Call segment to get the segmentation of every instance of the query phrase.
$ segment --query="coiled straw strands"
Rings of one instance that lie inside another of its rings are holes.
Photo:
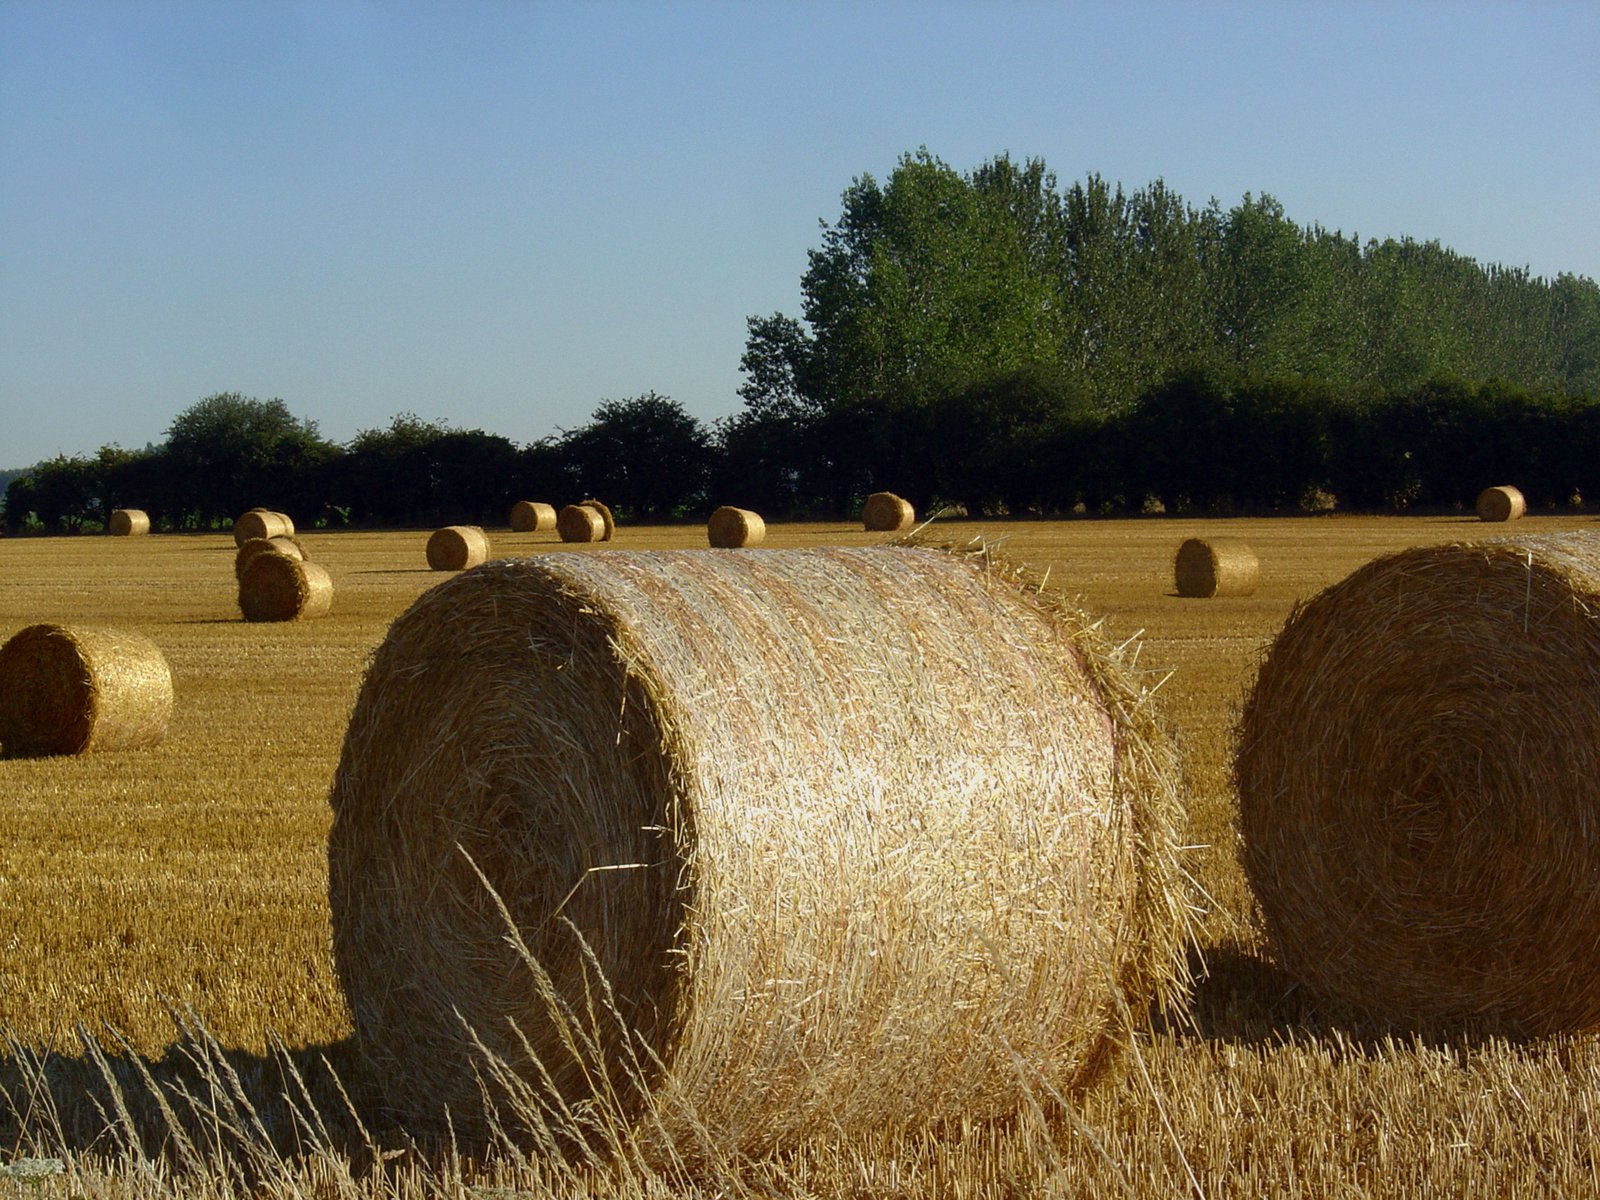
[[[1176,760],[1137,692],[1075,611],[1053,607],[983,556],[901,546],[730,554],[712,550],[548,556],[497,562],[432,589],[395,622],[368,667],[331,792],[330,891],[336,959],[365,1061],[409,1126],[436,1129],[444,1105],[457,1129],[483,1111],[469,1026],[493,1053],[538,1088],[512,1020],[570,1103],[603,1068],[635,1115],[648,1103],[653,1129],[674,1141],[693,1123],[724,1146],[754,1153],[795,1139],[1011,1111],[1041,1084],[1062,1088],[1095,1076],[1116,1044],[1123,999],[1138,1010],[1181,975],[1185,904],[1178,884]],[[551,995],[585,1013],[598,968],[632,1043],[601,1019],[605,1062],[584,1073],[568,1055]],[[549,979],[543,998],[476,871],[480,869]]]
[[[550,504],[523,500],[515,503],[510,510],[509,525],[513,532],[545,532],[555,529],[557,515],[554,507]]]
[[[256,508],[247,511],[236,520],[233,532],[237,547],[251,538],[269,538],[295,535],[294,523],[285,513]]]
[[[588,503],[564,506],[558,515],[557,530],[562,542],[585,543],[606,540],[606,530],[605,519],[599,510],[592,505]]]
[[[1248,544],[1238,539],[1224,538],[1205,540],[1191,537],[1181,544],[1174,558],[1174,585],[1179,596],[1199,598],[1250,596],[1255,592],[1259,583],[1259,560]]]
[[[304,547],[297,538],[280,536],[268,539],[258,538],[249,539],[236,550],[234,568],[237,579],[242,579],[246,569],[260,554],[274,553],[298,560],[305,560]]]
[[[590,507],[600,514],[603,524],[603,535],[601,540],[608,541],[613,540],[616,526],[613,511],[605,504],[593,497],[580,501],[581,505]]]
[[[38,624],[25,628],[0,647],[0,751],[7,757],[74,755],[90,751],[135,749],[157,745],[167,733],[174,702],[171,672],[159,648],[145,636],[119,630]]]
[[[108,521],[108,532],[114,536],[134,536],[147,535],[151,527],[150,519],[143,510],[118,508],[112,511]]]
[[[330,611],[333,597],[332,581],[322,566],[277,553],[260,553],[248,564],[239,580],[239,607],[245,620],[253,622],[277,622],[320,617]]]
[[[1600,1029],[1600,974],[1594,969],[1600,937],[1600,686],[1600,540],[1589,534],[1563,534],[1414,549],[1374,561],[1296,609],[1269,651],[1241,720],[1236,762],[1244,862],[1283,966],[1327,995],[1402,1020],[1479,1020],[1531,1032]]]
[[[426,556],[429,567],[434,570],[461,571],[481,564],[489,558],[489,542],[486,534],[480,527],[456,525],[439,528],[431,534],[426,546]]]
[[[915,511],[910,502],[893,493],[877,492],[869,495],[864,504],[862,516],[864,527],[867,531],[886,532],[902,532],[910,530],[915,525]]]
[[[1476,502],[1476,512],[1482,522],[1504,522],[1521,518],[1526,514],[1526,500],[1518,488],[1508,485],[1488,488],[1480,493]]]
[[[710,546],[718,548],[740,548],[759,545],[764,539],[766,525],[760,515],[750,510],[724,505],[715,510],[708,519],[707,532]]]

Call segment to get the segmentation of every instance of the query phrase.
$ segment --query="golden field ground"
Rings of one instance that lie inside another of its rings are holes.
[[[364,662],[395,616],[444,576],[425,569],[426,532],[301,534],[336,586],[332,615],[312,622],[248,626],[237,617],[231,537],[215,535],[0,540],[0,642],[34,621],[115,625],[147,634],[165,651],[178,698],[170,736],[155,750],[0,763],[0,1085],[0,1195],[34,1185],[4,1180],[3,1165],[21,1156],[60,1156],[68,1170],[42,1182],[43,1195],[405,1194],[753,1194],[881,1196],[1468,1196],[1600,1194],[1600,1040],[1588,1037],[1521,1043],[1451,1031],[1386,1028],[1321,1006],[1271,965],[1233,849],[1230,730],[1259,658],[1294,605],[1384,551],[1496,533],[1472,518],[1327,518],[938,523],[940,539],[980,537],[1049,576],[1049,584],[1104,619],[1111,641],[1143,635],[1139,660],[1184,745],[1191,805],[1192,870],[1207,896],[1196,959],[1205,966],[1187,1019],[1164,1019],[1136,1039],[1119,1075],[1064,1110],[1049,1096],[1013,1121],[868,1143],[803,1148],[782,1161],[657,1174],[635,1167],[600,1177],[507,1159],[484,1166],[427,1156],[360,1130],[327,1071],[350,1072],[349,1024],[331,962],[326,886],[327,792]],[[1248,599],[1184,600],[1172,594],[1171,554],[1187,536],[1242,537],[1260,556],[1262,586]],[[766,546],[862,545],[878,539],[851,524],[769,526]],[[491,531],[493,556],[607,551],[560,545],[552,535]],[[621,528],[615,547],[703,546],[701,527]],[[1518,532],[1597,528],[1592,516],[1529,517]],[[327,1125],[293,1121],[302,1083]],[[157,1094],[180,1110],[176,1122],[163,1115]],[[220,1093],[255,1104],[254,1118]],[[391,1157],[371,1170],[379,1142]]]

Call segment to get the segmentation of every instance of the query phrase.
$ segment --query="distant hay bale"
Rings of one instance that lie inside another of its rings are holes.
[[[555,508],[547,503],[527,501],[517,501],[510,510],[509,523],[512,532],[546,532],[555,528],[557,516]]]
[[[268,539],[258,538],[249,539],[237,549],[234,566],[236,579],[242,579],[246,569],[257,556],[266,553],[276,553],[298,560],[305,560],[306,556],[303,545],[297,538],[280,536]]]
[[[1600,1030],[1600,974],[1594,969],[1600,937],[1600,654],[1600,539],[1576,532],[1413,549],[1372,562],[1295,610],[1266,657],[1242,716],[1235,763],[1244,863],[1282,966],[1317,991],[1392,1019],[1483,1021],[1532,1033]]]
[[[237,547],[251,538],[268,538],[295,535],[294,522],[284,513],[257,508],[248,510],[236,520],[233,532]]]
[[[1245,541],[1230,538],[1208,539],[1189,538],[1181,544],[1174,558],[1174,579],[1178,596],[1201,598],[1251,596],[1258,588],[1260,571],[1258,558]]]
[[[557,530],[562,542],[579,543],[606,541],[606,525],[604,516],[594,505],[585,503],[565,506],[558,515]]]
[[[760,515],[750,510],[724,505],[715,510],[708,520],[707,529],[710,546],[718,548],[740,548],[759,545],[764,539],[766,525]]]
[[[114,536],[134,536],[145,535],[150,532],[151,524],[149,517],[143,510],[118,508],[112,511],[108,523],[108,532]]]
[[[239,578],[238,603],[245,621],[254,622],[279,622],[321,617],[331,610],[333,595],[332,580],[321,566],[276,552],[257,553]]]
[[[454,525],[438,529],[430,536],[426,548],[428,566],[433,570],[460,571],[482,564],[489,556],[489,542],[484,530],[475,526]]]
[[[0,647],[0,751],[7,757],[29,757],[144,748],[159,744],[167,732],[173,708],[173,688],[170,670],[159,648],[146,637],[121,630],[38,624],[25,628]]]
[[[570,1104],[603,1069],[633,1118],[648,1104],[669,1142],[694,1124],[731,1152],[756,1153],[809,1136],[860,1133],[1012,1111],[1041,1091],[1083,1084],[1110,1062],[1128,1012],[1179,989],[1188,907],[1177,850],[1183,822],[1174,749],[1087,619],[981,555],[893,546],[733,554],[712,550],[546,556],[497,562],[433,588],[396,621],[368,666],[331,793],[330,892],[335,957],[368,1073],[411,1129],[483,1120],[478,1057],[463,1022],[516,1074],[539,1086],[512,1021]],[[597,1037],[607,1061],[582,1069],[564,1048],[559,1004],[590,1013],[597,968],[610,983]],[[550,979],[545,995],[515,950],[479,870]]]
[[[885,492],[869,494],[864,505],[862,516],[864,527],[867,531],[884,532],[901,532],[909,530],[915,525],[915,510],[911,504],[896,494]]]
[[[1476,512],[1482,522],[1505,522],[1523,517],[1526,512],[1526,500],[1518,488],[1508,485],[1488,488],[1480,493],[1476,502]]]
[[[613,540],[615,529],[615,522],[613,512],[607,505],[596,499],[591,498],[580,501],[580,505],[591,507],[601,515],[603,523],[603,537],[599,540],[608,541]]]

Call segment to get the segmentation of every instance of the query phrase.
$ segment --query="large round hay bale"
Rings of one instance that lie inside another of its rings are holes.
[[[565,505],[557,516],[557,531],[562,541],[572,543],[586,543],[606,540],[606,526],[604,517],[600,511],[591,504]]]
[[[332,581],[324,569],[317,564],[274,552],[257,554],[240,575],[238,601],[244,620],[254,622],[274,622],[313,618],[325,615],[331,608],[333,593]]]
[[[1207,539],[1189,538],[1181,544],[1174,557],[1174,579],[1178,596],[1203,598],[1248,596],[1254,594],[1259,584],[1260,571],[1258,558],[1245,541],[1229,538]]]
[[[1588,534],[1566,534],[1414,549],[1374,561],[1296,610],[1270,649],[1242,717],[1236,763],[1244,862],[1283,967],[1326,995],[1403,1021],[1480,1019],[1529,1032],[1600,1029],[1600,886],[1600,541]]]
[[[509,523],[512,532],[544,532],[556,528],[556,510],[551,504],[523,500],[515,503],[510,510]]]
[[[297,537],[275,537],[269,539],[255,538],[249,539],[236,550],[234,567],[236,579],[242,579],[246,569],[260,554],[274,553],[298,560],[305,560],[306,556],[303,545]]]
[[[766,527],[760,515],[750,510],[729,506],[723,506],[714,511],[708,520],[707,531],[710,546],[718,548],[740,548],[758,545],[763,541]]]
[[[489,542],[486,534],[480,527],[456,525],[439,528],[430,536],[426,548],[428,566],[433,570],[456,571],[464,570],[484,563],[489,558]]]
[[[256,508],[248,510],[236,520],[233,532],[236,546],[242,546],[244,542],[252,538],[269,538],[283,536],[292,536],[296,533],[294,524],[287,514],[270,510]]]
[[[114,536],[136,536],[145,535],[150,532],[151,524],[148,514],[141,510],[120,508],[112,510],[108,522],[108,532]]]
[[[655,1132],[674,1140],[692,1123],[728,1149],[754,1153],[807,1136],[876,1130],[1011,1111],[1042,1087],[1069,1088],[1104,1068],[1127,1018],[1181,976],[1186,898],[1179,885],[1176,759],[1138,694],[1083,619],[981,557],[906,546],[732,554],[712,550],[547,556],[497,562],[432,589],[395,622],[372,660],[356,703],[331,795],[330,894],[335,954],[363,1057],[385,1096],[413,1129],[481,1120],[480,1061],[466,1027],[533,1089],[543,1069],[570,1104],[604,1071],[631,1115],[649,1094]],[[577,1063],[565,1047],[561,1004],[597,1039],[606,1061]],[[501,903],[548,981],[546,988],[508,939]]]
[[[158,744],[167,732],[174,702],[171,673],[159,648],[146,637],[121,630],[37,624],[19,631],[0,648],[0,753],[12,757],[80,754],[88,751],[144,748]]]
[[[615,529],[614,513],[605,503],[593,498],[589,498],[579,502],[581,505],[591,507],[601,515],[603,523],[603,537],[599,540],[608,541],[613,540]]]
[[[1480,493],[1476,502],[1477,515],[1483,522],[1504,522],[1521,518],[1526,514],[1526,500],[1518,488],[1509,485],[1488,488]]]
[[[862,516],[864,527],[867,531],[884,532],[900,532],[910,530],[915,524],[915,511],[910,502],[891,492],[877,492],[869,495],[864,504]]]

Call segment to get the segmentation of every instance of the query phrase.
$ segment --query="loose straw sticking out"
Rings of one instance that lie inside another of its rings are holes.
[[[565,1003],[592,1013],[578,932],[591,948],[621,1017],[642,1043],[640,1089],[629,1086],[618,1038],[602,1018],[605,1068],[630,1112],[653,1111],[655,1134],[679,1143],[700,1128],[729,1152],[757,1153],[804,1138],[875,1131],[1013,1111],[1037,1089],[1086,1083],[1112,1059],[1124,1002],[1137,1012],[1181,978],[1186,896],[1179,885],[1177,759],[1134,688],[1084,621],[978,556],[900,547],[728,554],[710,550],[549,556],[496,562],[432,589],[395,623],[373,658],[354,710],[331,796],[330,892],[335,954],[364,1057],[385,1096],[412,1129],[438,1129],[446,1105],[457,1130],[483,1112],[477,1059],[462,1022],[536,1088],[538,1075],[509,1026],[515,1023],[570,1103],[596,1078],[578,1069],[475,870],[480,868]]]
[[[513,532],[544,532],[556,528],[557,512],[551,504],[523,500],[515,503],[510,510],[509,525]]]
[[[740,548],[759,545],[764,539],[766,525],[760,515],[750,510],[728,506],[723,506],[714,511],[709,518],[707,528],[709,545],[718,548]]]
[[[615,529],[615,521],[612,511],[607,505],[596,499],[591,498],[580,501],[580,505],[590,507],[599,513],[603,522],[603,535],[600,540],[609,541],[613,540]]]
[[[114,536],[135,536],[146,535],[150,532],[151,523],[147,514],[143,510],[118,508],[112,511],[108,523],[108,532]]]
[[[1519,519],[1526,514],[1526,500],[1518,488],[1509,485],[1488,488],[1480,493],[1476,502],[1476,511],[1481,521],[1495,523]]]
[[[1259,583],[1259,561],[1249,546],[1241,540],[1227,538],[1206,540],[1191,538],[1181,544],[1174,558],[1175,587],[1179,596],[1200,598],[1248,596],[1254,594]]]
[[[563,542],[584,543],[606,540],[606,524],[602,513],[591,504],[566,505],[559,513],[557,523],[558,534]]]
[[[1531,1033],[1600,1029],[1600,977],[1594,966],[1600,935],[1600,688],[1600,544],[1592,534],[1563,534],[1414,549],[1375,561],[1296,609],[1271,648],[1241,719],[1235,767],[1246,868],[1284,967],[1325,994],[1398,1020],[1483,1019]]]
[[[258,538],[249,539],[237,549],[235,559],[235,568],[236,579],[242,579],[246,569],[257,556],[267,553],[276,553],[297,560],[305,560],[304,547],[297,538],[280,536],[268,539]]]
[[[489,542],[486,534],[480,527],[455,525],[440,528],[431,535],[426,546],[426,557],[430,568],[434,570],[461,571],[481,564],[489,558]]]
[[[0,749],[6,757],[74,755],[90,751],[135,749],[157,745],[165,736],[174,706],[170,669],[157,645],[141,635],[104,628],[70,628],[53,624],[38,624],[25,628],[0,647]]]
[[[915,510],[911,504],[896,494],[885,492],[869,494],[865,503],[862,516],[864,527],[867,531],[888,532],[903,532],[911,530],[915,524]]]
[[[274,622],[313,618],[325,615],[331,609],[333,590],[331,579],[323,568],[313,562],[297,560],[282,553],[259,553],[248,565],[239,580],[239,606],[245,620],[253,622]]]
[[[234,535],[236,546],[242,546],[244,542],[252,538],[271,538],[281,536],[292,536],[296,533],[293,521],[284,513],[263,509],[250,509],[237,519],[234,526]]]

